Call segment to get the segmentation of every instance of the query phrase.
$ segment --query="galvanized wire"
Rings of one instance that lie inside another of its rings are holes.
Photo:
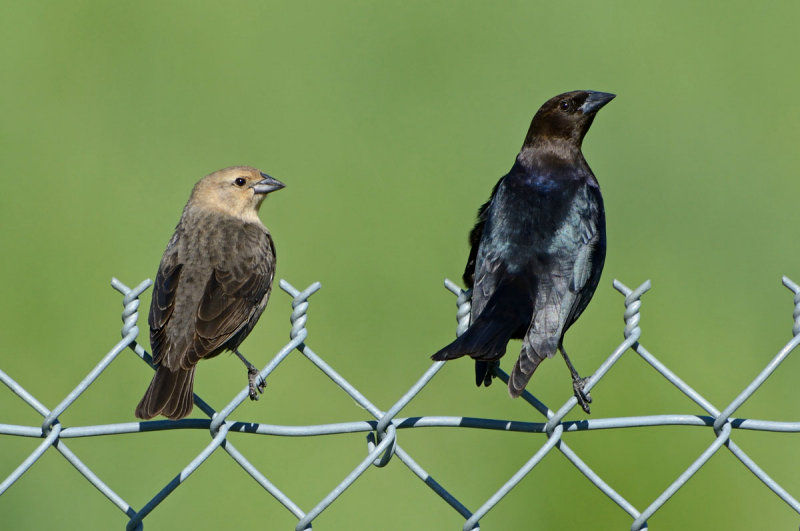
[[[294,350],[306,357],[374,418],[370,419],[318,425],[288,426],[233,421],[228,418],[250,394],[247,385],[218,411],[195,394],[194,402],[209,419],[196,418],[63,427],[58,418],[104,372],[123,350],[130,349],[152,367],[152,358],[137,341],[139,297],[152,283],[147,279],[132,289],[114,278],[111,285],[123,295],[122,338],[52,411],[0,369],[0,381],[44,418],[40,426],[0,424],[0,434],[42,439],[36,449],[0,483],[1,496],[51,447],[65,457],[88,481],[127,517],[127,530],[141,529],[143,520],[209,458],[220,447],[260,485],[298,520],[295,530],[310,530],[313,520],[334,503],[371,466],[384,467],[394,456],[407,466],[423,483],[464,518],[463,530],[480,530],[479,521],[555,448],[595,486],[632,518],[631,530],[647,530],[647,521],[716,453],[724,447],[792,509],[800,515],[800,503],[764,471],[730,438],[735,430],[800,433],[800,422],[783,422],[731,417],[756,391],[800,343],[800,287],[785,276],[782,283],[794,293],[793,336],[758,375],[726,407],[717,408],[663,364],[639,342],[642,333],[639,326],[642,297],[651,287],[649,280],[633,290],[615,279],[613,286],[625,296],[623,340],[586,382],[586,392],[592,389],[624,354],[632,351],[709,415],[683,414],[591,419],[576,421],[564,420],[578,402],[573,395],[554,412],[526,390],[521,397],[543,416],[543,423],[467,417],[430,416],[405,418],[397,416],[433,378],[444,364],[435,361],[409,390],[385,411],[376,406],[306,344],[309,298],[322,287],[317,281],[301,292],[283,279],[279,287],[292,297],[290,340],[259,373],[258,382],[265,380]],[[705,428],[714,432],[710,444],[644,509],[637,508],[593,471],[561,438],[567,432],[679,425]],[[429,427],[452,427],[543,434],[546,439],[530,458],[477,508],[471,510],[424,470],[398,443],[398,430]],[[212,440],[154,496],[137,510],[116,493],[66,446],[66,439],[177,429],[208,430]],[[365,432],[368,448],[365,457],[319,503],[305,511],[262,473],[227,439],[230,432],[255,435],[300,437]],[[469,327],[471,293],[446,279],[445,287],[457,296],[457,336]],[[497,367],[496,376],[507,383],[508,375]]]

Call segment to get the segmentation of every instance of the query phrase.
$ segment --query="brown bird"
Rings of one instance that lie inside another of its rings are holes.
[[[275,271],[275,249],[270,233],[258,216],[258,209],[268,193],[284,188],[284,184],[252,167],[238,166],[219,170],[201,179],[195,186],[161,260],[156,279],[149,316],[150,338],[156,372],[135,413],[138,418],[149,419],[160,414],[173,420],[188,416],[193,407],[193,383],[196,364],[202,359],[216,356],[226,349],[234,352],[247,365],[251,400],[257,399],[265,384],[254,384],[259,371],[236,350],[252,330],[267,304]]]

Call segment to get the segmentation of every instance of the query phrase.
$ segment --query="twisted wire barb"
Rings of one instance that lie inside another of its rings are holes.
[[[800,286],[785,276],[782,276],[782,284],[794,293],[793,304],[794,302],[793,319],[794,321],[792,331],[793,336],[797,336],[800,335]]]
[[[152,367],[152,357],[137,343],[139,295],[151,285],[149,279],[130,289],[115,278],[111,285],[123,294],[122,339],[52,411],[0,369],[0,380],[16,395],[44,418],[41,426],[0,425],[0,434],[39,438],[43,441],[0,485],[0,496],[52,446],[66,458],[82,475],[128,517],[127,530],[141,529],[144,518],[178,487],[220,447],[262,487],[298,519],[296,530],[310,530],[312,521],[324,511],[372,465],[381,468],[395,456],[464,519],[464,530],[480,530],[479,521],[555,448],[593,484],[633,519],[631,530],[647,529],[647,522],[721,447],[726,447],[777,496],[800,514],[800,503],[755,463],[730,437],[735,429],[799,433],[800,422],[784,422],[730,417],[754,393],[800,343],[800,287],[785,276],[782,283],[794,293],[792,338],[751,382],[721,412],[662,363],[640,343],[641,296],[651,288],[649,280],[632,290],[615,279],[614,287],[625,296],[623,341],[587,380],[586,390],[593,388],[625,353],[631,350],[709,415],[661,415],[568,421],[564,418],[578,403],[573,395],[555,412],[526,390],[521,397],[544,417],[544,422],[523,422],[507,420],[440,416],[404,418],[397,416],[445,365],[435,361],[412,387],[385,412],[376,406],[306,345],[309,298],[322,287],[317,281],[301,292],[282,279],[278,285],[292,297],[290,340],[259,373],[257,383],[265,380],[294,350],[300,352],[373,416],[374,420],[307,426],[284,426],[232,421],[229,417],[248,396],[247,385],[217,412],[195,393],[194,402],[209,419],[163,420],[104,425],[63,427],[58,419],[120,354],[127,347]],[[690,465],[643,511],[638,510],[588,466],[564,441],[563,434],[585,431],[661,426],[680,425],[710,428],[715,433],[712,441]],[[522,432],[545,435],[545,441],[521,467],[473,513],[420,466],[398,443],[398,430],[442,426]],[[212,440],[137,512],[87,467],[65,444],[64,439],[175,429],[208,429]],[[316,505],[307,513],[268,479],[226,438],[229,432],[285,436],[315,436],[359,432],[367,434],[367,455]],[[457,296],[457,336],[469,327],[471,292],[445,279],[445,287]],[[508,375],[497,367],[496,376],[507,383]]]

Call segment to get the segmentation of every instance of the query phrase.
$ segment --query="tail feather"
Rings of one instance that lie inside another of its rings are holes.
[[[552,337],[542,338],[537,336],[533,337],[530,335],[524,339],[520,354],[514,366],[508,381],[508,387],[510,396],[516,398],[520,396],[537,368],[541,362],[554,354],[558,344],[558,337]],[[536,346],[531,345],[531,341],[536,341]]]
[[[517,327],[516,323],[494,319],[486,319],[478,318],[465,333],[433,355],[432,360],[441,361],[455,359],[467,355],[475,359],[489,361],[498,359],[504,355],[507,344]]]
[[[530,300],[527,293],[522,292],[515,286],[507,285],[497,289],[489,300],[481,313],[464,333],[451,343],[433,355],[431,359],[439,361],[454,359],[467,355],[475,359],[489,362],[498,360],[504,355],[508,341],[515,336],[519,337],[520,329],[526,329],[530,320]],[[480,368],[485,373],[489,365]],[[478,375],[476,367],[476,380]]]
[[[142,419],[150,419],[160,414],[170,419],[177,420],[186,416],[193,410],[193,390],[194,366],[187,370],[181,369],[173,371],[161,364],[157,370],[144,396],[138,405],[135,412],[136,417]]]
[[[514,366],[508,381],[508,385],[509,393],[512,398],[517,398],[522,394],[527,384],[541,361],[541,359],[533,359],[521,354]]]
[[[491,362],[489,361],[475,360],[475,381],[477,386],[479,387],[483,385],[487,387],[491,384],[494,377],[494,371],[499,362],[495,361]]]

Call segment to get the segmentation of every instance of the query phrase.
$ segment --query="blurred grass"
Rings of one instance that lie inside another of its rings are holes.
[[[454,336],[454,298],[441,287],[443,276],[458,280],[466,258],[466,233],[495,181],[510,167],[536,108],[555,93],[581,88],[615,92],[619,97],[600,113],[583,149],[604,190],[610,249],[600,288],[585,315],[566,340],[581,372],[595,369],[622,338],[622,298],[610,287],[613,277],[633,286],[650,277],[655,288],[644,297],[642,343],[718,407],[728,403],[790,337],[791,297],[779,283],[781,273],[799,279],[797,237],[800,110],[795,52],[798,4],[597,3],[568,4],[408,2],[401,5],[361,2],[141,2],[132,4],[79,1],[6,3],[0,21],[0,114],[2,269],[2,368],[50,408],[59,402],[118,339],[120,298],[107,284],[112,275],[131,285],[152,275],[194,181],[215,169],[234,164],[252,164],[288,183],[261,210],[278,246],[278,274],[300,288],[320,279],[324,289],[311,299],[309,344],[380,407],[389,407],[429,365],[428,355]],[[567,442],[616,489],[642,509],[710,442],[710,435],[687,427],[566,435]],[[650,522],[653,529],[746,529],[797,526],[797,516],[729,455],[718,454]],[[402,446],[470,508],[476,508],[544,442],[521,435],[440,429],[400,433]],[[553,453],[482,521],[484,528],[620,529],[630,520],[558,455]],[[149,528],[219,528],[268,523],[268,528],[294,528],[294,518],[219,452],[145,521]],[[52,450],[0,499],[4,524],[21,530],[49,527],[56,516],[62,529],[102,529],[121,526],[125,518]],[[384,470],[371,470],[315,521],[323,529],[362,529],[459,528],[462,520],[396,461]],[[140,507],[199,451],[208,440],[194,432],[75,440],[67,444],[131,504]],[[302,507],[308,510],[365,455],[362,435],[303,440],[232,437],[239,448]],[[263,400],[241,406],[236,418],[274,423],[307,424],[369,417],[294,354],[276,373]],[[403,412],[539,420],[498,386],[485,391],[471,385],[471,363],[455,361]],[[593,392],[595,417],[698,411],[633,357],[624,359]],[[65,425],[130,421],[151,370],[126,353],[60,418]],[[800,447],[793,435],[736,433],[736,441],[797,497],[800,479],[791,468]],[[737,413],[756,418],[795,419],[797,360],[792,359]],[[289,298],[279,290],[242,351],[260,366],[288,339]],[[202,364],[195,389],[214,404],[224,404],[243,385],[240,363],[223,357]],[[532,381],[533,392],[554,406],[567,398],[571,387],[559,361],[544,364]],[[38,441],[0,437],[0,476],[6,476]],[[9,392],[0,390],[1,422],[37,425],[41,419]]]

